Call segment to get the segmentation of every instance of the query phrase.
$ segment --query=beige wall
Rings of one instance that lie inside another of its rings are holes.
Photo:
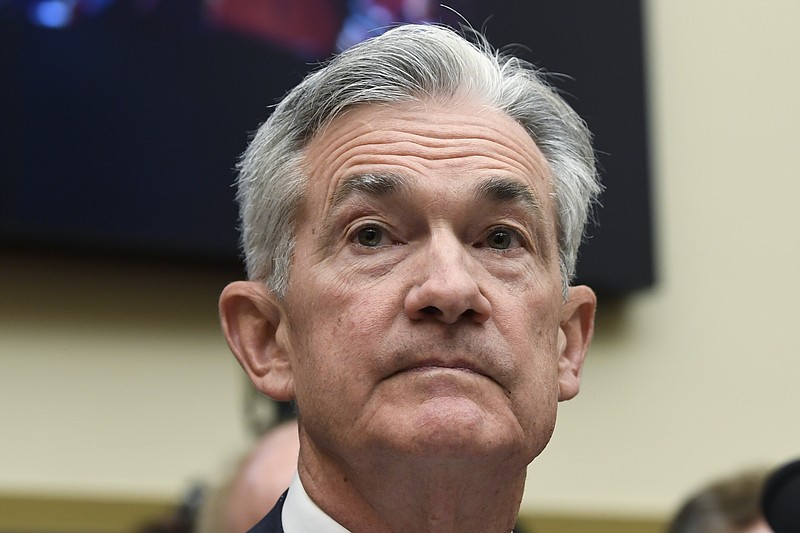
[[[118,496],[177,497],[191,480],[205,478],[245,444],[245,432],[241,418],[241,371],[224,344],[216,319],[216,297],[226,281],[225,275],[133,264],[2,256],[0,266],[0,492],[68,493],[77,496]]]
[[[800,407],[800,353],[793,330],[800,321],[800,208],[800,173],[797,161],[800,139],[800,4],[794,0],[648,0],[647,4],[659,286],[618,304],[600,307],[597,338],[585,371],[584,389],[577,399],[563,405],[553,443],[532,466],[524,505],[527,510],[665,515],[685,492],[709,477],[747,465],[775,463],[800,454],[800,426],[795,423]],[[191,480],[210,477],[248,442],[241,416],[241,373],[223,343],[216,322],[216,296],[229,275],[136,265],[2,256],[0,268],[0,493],[176,498]]]

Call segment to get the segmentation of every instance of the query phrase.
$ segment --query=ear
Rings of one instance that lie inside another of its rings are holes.
[[[559,401],[569,400],[579,392],[581,372],[587,350],[593,335],[596,304],[596,297],[593,291],[587,286],[569,287],[569,294],[563,308],[558,341],[558,349],[559,353],[558,368]]]
[[[222,328],[229,347],[252,382],[261,392],[278,401],[288,401],[294,399],[294,382],[289,355],[288,324],[283,306],[274,295],[263,283],[250,281],[238,281],[227,285],[220,296],[219,307]]]

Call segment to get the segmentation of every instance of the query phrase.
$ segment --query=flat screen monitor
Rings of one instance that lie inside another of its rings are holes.
[[[225,265],[241,264],[233,186],[236,161],[251,134],[268,115],[270,108],[320,60],[397,22],[424,21],[457,25],[466,22],[485,33],[494,46],[505,47],[552,74],[551,80],[593,130],[606,192],[578,262],[578,278],[605,293],[620,294],[651,285],[654,279],[641,6],[639,0],[451,0],[446,8],[427,0],[81,0],[0,1],[0,250],[18,247],[114,254]]]

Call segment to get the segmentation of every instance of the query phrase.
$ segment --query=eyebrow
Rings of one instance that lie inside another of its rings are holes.
[[[387,173],[389,174],[360,174],[352,176],[340,183],[335,190],[331,206],[331,211],[334,210],[346,200],[352,196],[359,194],[364,194],[375,197],[380,197],[395,194],[404,189],[408,189],[408,184],[406,179],[402,175]]]
[[[518,203],[525,207],[538,217],[542,216],[542,211],[540,203],[533,191],[528,186],[513,179],[501,178],[491,178],[479,184],[476,188],[476,194],[478,198],[495,203],[506,203],[513,202]]]
[[[339,184],[334,193],[331,209],[334,209],[350,197],[360,193],[375,197],[388,196],[409,188],[406,178],[401,175],[388,173],[390,174],[360,174],[352,176]],[[541,213],[541,206],[537,198],[528,186],[515,180],[504,178],[490,178],[476,186],[475,194],[477,198],[497,203],[518,202],[529,208],[533,212]]]

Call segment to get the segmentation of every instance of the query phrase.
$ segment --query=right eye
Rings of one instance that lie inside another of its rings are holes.
[[[366,247],[377,247],[385,244],[384,232],[381,228],[373,225],[365,226],[359,229],[355,235],[354,239],[357,244]]]

